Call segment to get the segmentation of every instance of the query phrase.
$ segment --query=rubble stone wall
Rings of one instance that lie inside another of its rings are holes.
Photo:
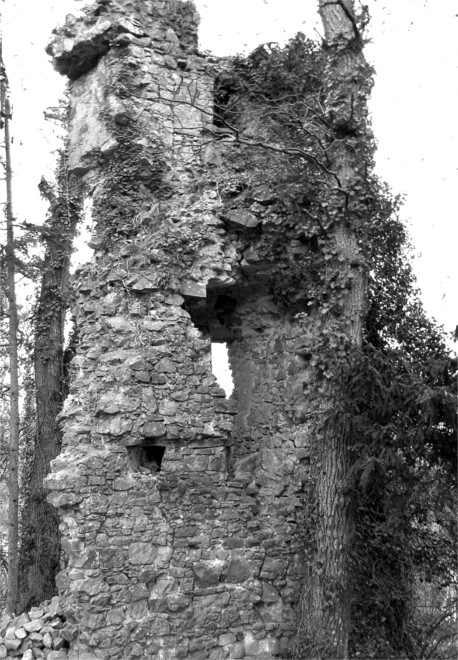
[[[253,190],[250,208],[228,208],[215,185],[215,172],[224,167],[225,145],[213,136],[213,85],[216,63],[199,55],[197,48],[197,15],[192,5],[174,0],[102,1],[89,8],[83,20],[69,18],[50,46],[56,67],[71,80],[70,172],[82,178],[93,204],[93,260],[77,273],[75,315],[78,334],[77,354],[73,360],[70,394],[60,418],[64,433],[63,449],[45,482],[59,517],[65,561],[57,582],[67,622],[70,658],[90,659],[170,658],[203,659],[288,657],[302,577],[300,511],[307,478],[308,440],[306,429],[294,416],[306,371],[300,352],[306,332],[303,322],[275,304],[269,285],[269,262],[262,256],[262,229],[279,222],[272,197],[262,186]],[[211,372],[211,341],[227,341],[235,389],[228,399]]]

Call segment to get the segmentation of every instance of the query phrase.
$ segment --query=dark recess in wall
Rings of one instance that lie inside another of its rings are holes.
[[[127,447],[131,467],[134,471],[147,470],[153,473],[159,472],[161,469],[162,460],[165,452],[165,446],[153,446],[149,445],[146,439],[144,444]]]

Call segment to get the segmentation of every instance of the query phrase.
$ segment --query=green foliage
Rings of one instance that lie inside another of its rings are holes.
[[[138,160],[142,151],[142,147],[133,143],[137,135],[133,127],[125,130],[117,129],[116,138],[119,144],[117,158],[106,161],[101,160],[101,165],[106,171],[106,179],[108,183],[105,187],[102,195],[96,199],[97,208],[104,219],[104,224],[108,229],[104,238],[110,245],[112,240],[124,236],[130,236],[136,233],[137,227],[134,219],[141,210],[146,199],[151,199],[151,192],[160,197],[167,194],[166,187],[163,183],[164,164],[160,158],[155,159],[154,164],[148,163],[148,177],[143,179],[139,174]]]
[[[343,135],[343,127],[324,111],[325,54],[319,46],[300,33],[283,48],[271,43],[259,47],[247,58],[238,57],[228,61],[216,81],[214,123],[232,132],[237,150],[232,164],[230,148],[225,155],[226,171],[233,168],[240,179],[247,179],[245,189],[228,201],[238,208],[252,204],[250,193],[257,185],[264,184],[277,193],[277,202],[269,211],[281,214],[282,223],[269,222],[269,216],[263,224],[263,238],[258,245],[272,266],[271,286],[276,302],[283,305],[293,313],[309,312],[319,307],[321,315],[340,310],[351,285],[352,275],[341,265],[342,257],[332,234],[336,224],[347,220],[362,239],[378,204],[378,182],[370,174],[374,145],[361,99],[364,94],[360,91],[352,106],[352,130]],[[344,146],[353,155],[355,176],[350,191],[346,191],[332,165],[335,153]],[[370,69],[361,65],[357,81],[363,91],[370,87]],[[285,261],[285,254],[291,254],[291,241],[298,241],[306,248]],[[245,175],[236,171],[241,159],[245,164]]]
[[[370,232],[367,257],[371,266],[368,309],[363,350],[355,358],[346,383],[346,413],[350,421],[350,434],[354,459],[352,474],[356,510],[355,569],[352,650],[355,657],[392,658],[449,657],[451,645],[457,644],[457,637],[448,636],[446,644],[438,643],[430,657],[431,646],[453,622],[453,608],[429,638],[423,622],[425,605],[420,602],[427,586],[430,617],[442,612],[431,601],[447,602],[456,598],[455,554],[457,535],[454,505],[456,494],[456,362],[449,353],[441,330],[426,315],[422,307],[411,266],[407,233],[399,217],[399,200],[393,199],[385,187],[380,187],[379,212]]]
[[[300,32],[283,49],[274,43],[260,45],[247,58],[239,56],[230,60],[230,66],[220,74],[216,82],[215,103],[216,116],[221,120],[227,119],[235,119],[237,104],[242,98],[257,105],[280,108],[284,103],[293,104],[303,109],[307,107],[306,99],[311,94],[320,92],[325,59],[321,48],[314,42],[305,38]]]

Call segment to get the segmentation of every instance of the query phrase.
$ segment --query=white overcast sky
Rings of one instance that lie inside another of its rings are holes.
[[[458,191],[458,142],[456,126],[458,114],[458,6],[455,0],[366,0],[372,13],[371,34],[372,41],[365,53],[377,71],[371,104],[374,131],[378,141],[377,170],[396,192],[406,194],[403,216],[408,223],[417,255],[415,268],[426,308],[450,332],[458,322],[455,300],[458,289],[456,200]],[[3,17],[3,51],[10,82],[14,110],[12,130],[14,136],[13,165],[16,174],[15,193],[15,211],[18,219],[41,223],[46,209],[38,196],[37,185],[43,173],[49,175],[53,168],[51,153],[57,146],[50,123],[43,120],[43,109],[57,104],[65,80],[53,71],[44,50],[53,27],[64,20],[65,15],[85,5],[87,0],[0,0]],[[321,31],[317,10],[317,0],[195,0],[201,16],[200,44],[202,48],[220,55],[251,50],[264,41],[285,41],[299,30],[312,37]]]

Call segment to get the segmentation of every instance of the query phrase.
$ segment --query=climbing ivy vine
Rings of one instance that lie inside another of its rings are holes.
[[[227,140],[224,169],[219,184],[225,203],[244,208],[256,202],[252,192],[262,185],[274,191],[258,247],[272,265],[271,288],[277,302],[297,318],[332,316],[338,319],[352,283],[353,269],[364,268],[368,285],[362,347],[351,345],[337,323],[322,323],[322,332],[312,332],[302,354],[315,374],[308,387],[325,395],[327,379],[343,378],[345,397],[314,430],[318,439],[327,424],[344,429],[353,459],[349,479],[354,513],[355,538],[352,556],[352,589],[350,650],[353,658],[452,658],[458,643],[453,627],[457,588],[454,561],[457,533],[453,512],[456,493],[456,420],[455,416],[456,366],[443,332],[424,312],[411,264],[409,236],[401,218],[402,200],[372,173],[374,142],[369,126],[353,120],[330,122],[323,109],[323,96],[331,91],[323,88],[325,51],[299,34],[283,48],[271,43],[259,47],[247,58],[228,59],[216,82],[215,121],[221,140]],[[338,269],[341,257],[333,237],[333,226],[349,217],[360,244],[360,255],[350,269]],[[332,169],[332,151],[342,142],[356,154],[356,178],[349,193]],[[367,65],[359,71],[357,93],[368,94],[373,73]],[[292,240],[304,248],[299,258],[284,259]],[[313,496],[310,492],[310,514],[313,520]]]

